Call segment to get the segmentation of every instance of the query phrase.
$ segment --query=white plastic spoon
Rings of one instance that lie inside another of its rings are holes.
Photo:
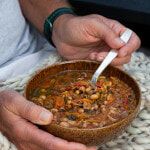
[[[112,49],[105,58],[98,68],[93,75],[91,81],[93,84],[96,84],[97,80],[100,75],[105,69],[112,61],[113,59],[117,57],[118,54],[116,50]],[[132,34],[132,31],[130,29],[126,29],[126,30],[120,37],[120,39],[126,43],[128,42]]]

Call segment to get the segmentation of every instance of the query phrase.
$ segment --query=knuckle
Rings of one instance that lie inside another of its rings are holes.
[[[131,55],[130,55],[128,56],[127,56],[123,62],[122,63],[122,64],[126,64],[130,62],[131,58]]]
[[[93,24],[94,23],[99,23],[101,20],[99,15],[95,14],[90,14],[92,15],[89,15],[87,19],[89,22],[89,23]],[[90,17],[90,21],[89,19]]]
[[[9,91],[5,90],[6,91],[2,91],[0,94],[0,103],[4,103],[2,104],[6,107],[13,106],[14,104],[16,99],[17,101],[18,97],[18,93],[17,95],[16,92],[12,91]]]
[[[56,149],[54,143],[49,141],[48,139],[47,141],[45,141],[44,149],[47,150],[49,150]]]
[[[23,111],[22,109],[23,116],[26,116],[24,117],[30,120],[35,121],[37,120],[35,119],[39,119],[40,115],[43,110],[44,109],[39,106],[33,103],[34,102],[27,101],[27,103],[25,105]]]
[[[28,142],[32,140],[31,138],[31,134],[32,136],[34,133],[34,127],[26,125],[23,121],[22,123],[22,120],[17,120],[12,129],[13,132],[12,132],[16,139],[20,141],[27,141]]]
[[[130,55],[127,59],[127,63],[131,61],[131,57]]]
[[[16,121],[16,122],[12,127],[12,132],[16,139],[16,140],[20,140],[21,141],[24,136],[23,132],[24,132],[22,124],[20,121]]]
[[[99,15],[95,14],[88,15],[92,18],[99,18]]]
[[[115,24],[120,24],[120,22],[116,20],[112,20],[112,23]]]
[[[22,111],[22,113],[26,116],[31,117],[32,112],[33,114],[34,108],[34,104],[33,103],[28,101],[25,105]]]

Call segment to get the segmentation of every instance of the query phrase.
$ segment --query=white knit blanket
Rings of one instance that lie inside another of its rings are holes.
[[[125,65],[125,68],[128,73],[134,77],[139,84],[142,92],[142,101],[141,110],[138,116],[132,123],[130,127],[128,127],[126,131],[119,137],[114,140],[107,143],[100,148],[103,150],[150,150],[150,57],[147,56],[140,52],[135,52],[132,57],[132,61],[127,65]],[[5,89],[7,88],[11,88],[20,92],[23,92],[24,88],[25,85],[32,75],[35,70],[32,70],[26,74],[17,77],[12,79],[10,79],[2,83],[0,83],[0,87]],[[54,52],[51,56],[36,68],[36,70],[38,70],[48,65],[50,65],[54,63],[62,61],[58,54]],[[16,150],[16,148],[12,143],[8,141],[6,137],[4,137],[0,132],[0,150]]]

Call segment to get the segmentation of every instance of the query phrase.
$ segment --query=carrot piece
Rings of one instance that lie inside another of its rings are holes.
[[[79,81],[75,83],[74,84],[74,85],[79,87],[82,86],[87,86],[89,84],[85,81]]]
[[[59,108],[64,106],[65,104],[65,103],[63,98],[58,96],[55,96],[55,108]]]
[[[107,100],[108,104],[110,104],[115,100],[112,94],[110,94],[107,96]]]

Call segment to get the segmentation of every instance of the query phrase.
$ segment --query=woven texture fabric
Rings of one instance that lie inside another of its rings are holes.
[[[150,150],[150,57],[147,56],[140,52],[135,52],[132,57],[132,61],[127,65],[125,65],[125,70],[139,83],[142,93],[142,103],[140,112],[138,116],[127,129],[122,135],[112,141],[108,142],[104,145],[101,146],[101,150]],[[23,92],[24,88],[25,85],[30,78],[33,74],[34,70],[33,70],[27,74],[11,79],[8,80],[0,84],[0,85],[3,89],[10,88],[11,88],[20,92]],[[48,65],[50,65],[57,62],[63,61],[59,56],[57,53],[53,53],[49,58],[49,59],[45,60],[41,65],[36,68],[36,70],[38,70]],[[15,146],[8,141],[7,138],[0,134],[0,150],[16,150]]]

